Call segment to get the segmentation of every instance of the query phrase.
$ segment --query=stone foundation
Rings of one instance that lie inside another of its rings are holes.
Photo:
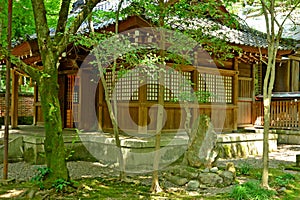
[[[118,148],[116,148],[114,138],[109,134],[83,133],[79,139],[74,133],[68,134],[64,137],[68,161],[69,160],[100,161],[108,165],[115,165],[118,161]],[[231,158],[246,157],[250,155],[262,155],[263,143],[263,133],[231,133],[229,134],[218,134],[218,143],[221,147],[219,157],[224,158]],[[155,143],[155,138],[147,136],[141,139],[130,137],[122,137],[121,140],[122,151],[124,155],[126,164],[126,170],[132,172],[148,171],[152,169],[152,165],[155,153],[154,149]],[[179,159],[184,153],[188,143],[188,136],[184,133],[180,133],[175,136],[171,134],[163,134],[161,140],[161,148],[160,152],[161,158],[160,167],[163,167]],[[44,140],[44,136],[30,135],[27,134],[20,137],[18,146],[11,147],[9,148],[19,150],[19,157],[23,157],[26,162],[37,164],[41,164],[45,162],[45,156],[43,144]],[[271,152],[277,149],[277,134],[270,134],[270,138],[269,143]],[[0,152],[1,156],[4,152]]]
[[[261,133],[232,133],[228,134],[220,134],[218,138],[218,143],[221,144],[221,151],[219,157],[224,158],[239,158],[244,157],[244,158],[250,155],[262,155],[263,151],[263,134]],[[277,134],[269,134],[269,152],[277,150],[277,138],[278,138]]]
[[[296,145],[300,145],[300,131],[292,130],[272,130],[272,134],[273,133],[278,135],[278,144],[285,144]]]

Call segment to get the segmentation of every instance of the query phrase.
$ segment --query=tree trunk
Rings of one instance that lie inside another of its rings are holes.
[[[269,172],[269,146],[268,142],[269,138],[270,117],[270,105],[264,105],[264,125],[263,144],[263,163],[262,182],[262,186],[266,188],[269,188],[268,181],[269,175],[268,170]]]
[[[275,38],[270,44],[269,42],[268,53],[269,56],[266,74],[264,80],[263,92],[264,114],[264,126],[263,147],[263,164],[262,181],[261,183],[263,187],[268,188],[269,188],[268,180],[269,178],[269,142],[269,137],[270,119],[270,115],[271,97],[273,89],[275,78],[275,72],[276,58],[277,50],[275,50]]]
[[[68,170],[66,165],[64,144],[62,132],[62,122],[59,102],[58,93],[58,78],[56,66],[54,71],[48,76],[42,77],[43,80],[40,81],[38,85],[41,99],[41,103],[42,109],[45,125],[45,140],[44,145],[46,156],[46,161],[47,167],[51,169],[52,171],[45,181],[51,183],[57,179],[61,178],[65,180],[69,180],[69,175]]]
[[[161,132],[163,125],[164,103],[164,72],[160,70],[159,75],[159,82],[158,101],[156,129],[155,146],[155,150],[153,164],[152,184],[150,191],[153,193],[158,193],[162,191],[162,190],[159,184],[159,174],[158,176],[159,170],[159,165],[161,156],[160,153],[160,148]]]
[[[154,158],[153,163],[152,184],[150,190],[153,193],[158,193],[162,191],[162,189],[159,184],[159,165],[161,157],[160,152],[161,133],[163,126],[163,117],[164,111],[163,113],[164,105],[164,95],[165,73],[163,70],[159,69],[158,84],[159,84],[158,91],[158,104],[156,127],[155,148]],[[163,9],[165,9],[165,4],[163,0],[159,0],[160,11],[159,18],[159,23],[160,27],[164,27],[164,22]],[[162,30],[160,37],[159,48],[160,46],[160,55],[164,58],[165,40],[165,36]],[[163,67],[160,63],[160,67],[162,68]]]

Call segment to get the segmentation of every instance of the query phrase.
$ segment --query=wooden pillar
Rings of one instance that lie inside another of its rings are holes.
[[[92,72],[88,69],[84,69],[80,71],[79,98],[79,104],[78,113],[79,111],[78,120],[78,128],[87,131],[94,131],[98,129],[98,119],[96,115],[95,98],[95,94],[96,96],[98,81],[97,83],[90,80],[97,80],[97,74],[90,73]]]
[[[292,92],[299,91],[299,62],[292,60],[294,61],[290,61],[292,62],[291,69],[292,74],[291,75],[291,90]]]
[[[34,88],[34,95],[33,110],[33,125],[37,125],[38,123],[38,106],[39,102],[38,101],[38,87],[35,83]]]
[[[255,96],[255,70],[256,72],[255,68],[258,67],[257,64],[253,64],[252,67],[251,74],[252,82],[251,87],[252,85],[252,94],[251,92],[252,97],[250,98],[252,98],[251,109],[251,122],[252,126],[254,124],[257,117],[256,107]]]
[[[287,63],[287,67],[286,82],[287,90],[288,92],[291,91],[291,86],[290,82],[291,76],[291,60],[288,60]]]
[[[16,129],[18,126],[18,94],[19,80],[19,76],[14,69],[13,71],[12,69],[12,85],[11,108],[11,125],[13,129]]]
[[[300,167],[300,154],[297,154],[296,157],[296,167]]]
[[[140,74],[143,80],[138,81],[141,83],[138,92],[139,103],[138,114],[138,132],[141,133],[147,133],[147,127],[148,121],[147,123],[148,117],[147,99],[147,84],[143,84],[147,82],[145,75]]]
[[[233,111],[233,129],[236,130],[237,130],[237,123],[238,107],[238,93],[239,89],[238,74],[238,60],[236,57],[234,60],[234,71],[236,71],[236,72],[233,77],[233,97],[232,102],[234,106]]]
[[[193,86],[194,91],[200,91],[200,87],[201,87],[199,83],[200,73],[199,74],[198,70],[193,70],[192,75],[192,81],[194,85]],[[195,107],[195,109],[192,105],[192,110],[191,114],[192,114],[191,120],[191,124],[195,123],[194,122],[198,117],[200,113],[199,107],[199,102],[198,105],[198,106]]]
[[[103,107],[105,104],[104,94],[104,90],[101,79],[99,80],[98,91],[98,102],[96,104],[98,107],[98,128],[99,130],[103,130]]]

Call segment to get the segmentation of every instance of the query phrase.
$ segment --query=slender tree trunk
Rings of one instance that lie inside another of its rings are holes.
[[[111,105],[110,105],[111,109],[111,119],[113,119],[114,120],[113,125],[114,134],[116,143],[116,145],[118,148],[119,166],[120,172],[119,176],[120,180],[124,180],[126,178],[125,167],[125,163],[120,140],[119,133],[118,120],[117,122],[118,116],[117,99],[117,95],[116,93],[112,93],[113,106]],[[121,0],[118,5],[118,8],[116,12],[116,19],[115,30],[115,34],[118,34],[119,32],[119,16],[121,7],[124,0]],[[114,58],[113,68],[112,72],[113,80],[112,79],[113,87],[112,86],[113,90],[115,87],[117,76],[116,77],[117,58]],[[107,100],[108,104],[106,105],[109,105],[110,104],[109,100]],[[108,91],[107,88],[106,86],[106,91]],[[102,81],[103,82],[104,78]]]
[[[120,173],[120,177],[119,175],[120,180],[121,180],[125,179],[126,175],[125,170],[125,164],[123,155],[121,147],[121,142],[119,137],[119,133],[118,124],[115,114],[113,110],[113,106],[111,102],[111,100],[109,96],[109,91],[104,74],[103,67],[102,69],[101,63],[101,59],[99,58],[100,52],[98,53],[96,53],[96,60],[97,60],[100,78],[100,79],[102,83],[105,95],[105,99],[107,106],[110,118],[112,123],[114,135],[115,137],[115,142],[118,149],[118,158]]]
[[[268,51],[269,58],[268,59],[268,64],[266,73],[264,81],[263,91],[264,111],[264,126],[263,147],[263,163],[262,182],[262,186],[266,188],[269,188],[268,180],[269,178],[269,137],[270,121],[270,117],[271,97],[272,93],[275,79],[275,74],[276,56],[277,52],[275,49],[274,51],[275,45],[274,46],[275,39],[274,42],[269,44]]]
[[[125,163],[123,154],[121,146],[121,143],[119,135],[119,130],[117,118],[117,104],[116,95],[112,95],[111,99],[109,98],[109,91],[104,74],[103,68],[101,64],[101,60],[98,55],[101,55],[101,52],[95,51],[99,53],[97,53],[96,58],[97,60],[101,83],[102,83],[105,95],[105,99],[110,117],[111,121],[112,121],[113,131],[115,139],[115,143],[118,149],[118,156],[119,168],[120,172],[119,177],[120,180],[124,180],[126,178],[125,167]],[[118,34],[119,20],[119,15],[120,9],[124,0],[121,0],[118,5],[118,8],[116,12],[116,16],[115,33]],[[116,80],[116,75],[115,75],[117,63],[116,62],[117,58],[114,58],[114,61],[112,71],[113,81],[112,79],[113,86],[112,84],[112,89],[114,88]],[[94,33],[92,18],[90,16],[89,20],[90,30]],[[113,103],[110,102],[112,98]],[[96,49],[97,50],[97,46]]]
[[[150,191],[154,193],[158,193],[162,191],[162,190],[159,184],[159,165],[161,156],[160,153],[160,146],[161,134],[163,118],[164,111],[163,113],[164,107],[164,72],[160,69],[159,76],[159,84],[158,99],[157,118],[155,142],[155,149],[153,165],[152,185]]]
[[[158,93],[158,104],[156,128],[155,149],[154,159],[153,164],[152,185],[150,189],[151,193],[158,193],[162,191],[162,189],[159,184],[159,165],[161,157],[160,152],[161,133],[163,126],[164,103],[164,83],[165,75],[164,70],[159,69],[158,84],[159,82]],[[165,5],[163,0],[159,0],[160,9],[159,23],[160,27],[164,27],[164,18],[163,14]],[[164,57],[164,51],[165,40],[165,36],[163,31],[161,31],[160,40],[159,47],[160,45],[160,56]],[[160,65],[160,69],[161,68],[165,66]]]
[[[8,150],[9,140],[9,132],[10,114],[9,116],[10,110],[10,80],[11,66],[11,62],[8,58],[6,61],[6,84],[5,103],[5,108],[6,106],[5,115],[5,122],[4,141],[4,146],[3,165],[3,179],[7,179],[8,177]],[[9,0],[8,5],[8,18],[7,37],[7,41],[8,45],[7,48],[9,52],[11,49],[11,45],[12,25],[12,0]]]

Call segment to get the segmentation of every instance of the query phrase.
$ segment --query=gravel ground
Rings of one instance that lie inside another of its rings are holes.
[[[269,154],[269,164],[270,168],[279,168],[283,165],[292,164],[290,165],[295,164],[296,160],[296,155],[300,153],[300,145],[278,145],[278,147],[277,151],[271,152]],[[217,163],[217,166],[225,166],[227,162],[232,162],[236,165],[234,166],[239,166],[246,163],[250,165],[251,167],[256,168],[262,168],[263,164],[262,163],[262,157],[260,156],[249,156],[248,158],[242,159],[219,159]]]
[[[68,162],[68,166],[71,178],[74,179],[91,177],[116,176],[119,174],[113,169],[115,168],[105,166],[100,163],[94,162],[76,161],[78,162]],[[300,154],[300,145],[284,145],[278,147],[278,151],[270,153],[270,168],[277,168],[284,164],[291,164],[295,163],[297,153]],[[23,162],[18,162],[16,163],[9,163],[9,177],[18,181],[27,181],[31,179],[37,172],[37,168],[42,165],[31,165],[27,163]],[[245,159],[221,159],[217,162],[217,166],[225,166],[226,162],[234,162],[236,166],[246,163],[250,165],[254,168],[258,168],[262,167],[261,156],[254,157],[250,157]],[[2,178],[3,164],[0,164],[0,179]]]

